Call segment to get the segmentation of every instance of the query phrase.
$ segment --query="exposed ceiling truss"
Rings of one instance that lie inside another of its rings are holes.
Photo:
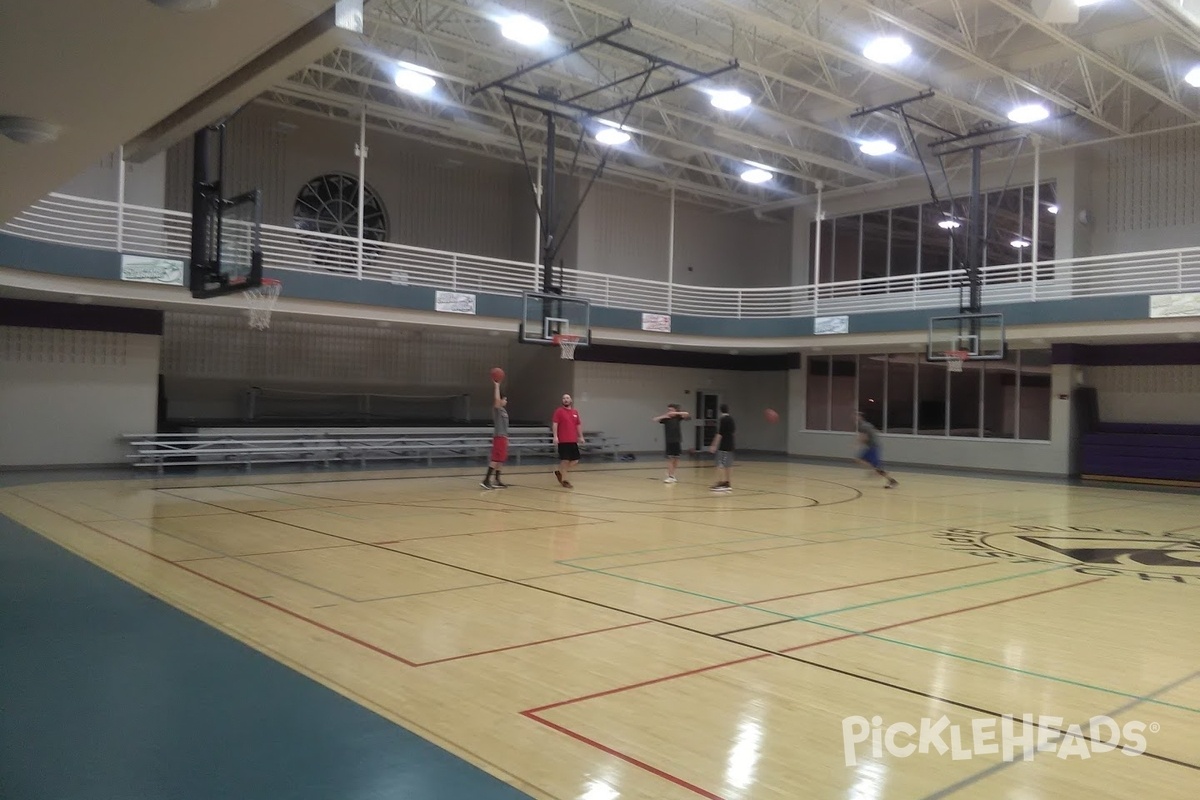
[[[728,208],[751,208],[801,201],[818,191],[854,190],[921,174],[914,150],[946,134],[1008,124],[1006,112],[1021,103],[1040,102],[1055,116],[1071,111],[1069,118],[1032,127],[1051,147],[1129,135],[1200,122],[1200,91],[1183,82],[1183,74],[1200,60],[1200,37],[1191,20],[1160,0],[1108,1],[1080,9],[1077,24],[1049,24],[1020,0],[621,0],[525,0],[512,8],[546,24],[557,44],[545,52],[522,47],[501,38],[495,16],[504,9],[475,0],[369,0],[362,39],[339,48],[271,89],[262,99],[273,105],[356,121],[364,111],[372,128],[513,161],[520,159],[517,133],[536,152],[544,146],[544,126],[537,112],[513,115],[497,93],[470,90],[629,19],[638,48],[700,68],[737,58],[740,68],[716,80],[750,95],[754,103],[743,111],[723,112],[712,107],[705,92],[688,87],[635,105],[626,124],[634,139],[607,163],[605,177],[654,190],[673,188],[696,201]],[[590,91],[639,65],[635,56],[607,50],[573,56],[532,74],[530,87],[554,86],[567,95]],[[934,96],[913,108],[915,142],[895,115],[850,116],[856,109],[894,101],[931,89]],[[900,35],[912,46],[912,56],[891,67],[871,61],[862,54],[863,45],[880,34]],[[435,94],[424,98],[399,91],[392,80],[399,61],[429,70],[438,80]],[[769,185],[750,186],[737,177],[747,163],[766,166],[777,176]],[[876,137],[894,141],[900,151],[885,158],[864,157],[858,145]],[[605,149],[585,134],[579,164],[597,165]],[[604,91],[617,103],[623,89]]]

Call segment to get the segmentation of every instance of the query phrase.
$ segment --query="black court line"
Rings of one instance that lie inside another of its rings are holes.
[[[801,664],[894,690],[1000,719],[1006,716],[999,712],[937,695],[880,678],[876,678],[763,647],[721,638],[717,636],[666,620],[544,587],[527,584],[521,581],[454,564],[437,559],[342,537],[335,534],[323,534],[329,536],[369,547],[378,547],[393,553],[400,553],[412,558],[492,579],[622,614],[649,622],[653,622],[695,635],[765,654],[783,658]],[[1200,766],[1169,757],[1147,752],[1143,756],[1151,759],[1199,771]],[[1108,745],[1106,741],[1097,741],[1085,735],[1084,740],[1096,744]],[[1062,735],[1074,735],[1067,731],[1052,727],[1047,728]],[[54,510],[34,501],[25,499],[49,511]],[[309,529],[290,523],[280,523],[304,530]],[[1137,702],[1152,698],[1144,695]]]
[[[1023,752],[1021,760],[1003,761],[922,798],[920,800],[940,800],[1019,763],[1026,763],[1026,758],[1037,752],[1037,748],[1028,748]],[[1110,718],[1140,705],[1147,700],[1154,699],[1200,676],[1200,671],[1196,671],[1185,677],[1166,685],[1143,697],[1132,700],[1119,708],[1104,715]],[[1162,760],[1182,766],[1200,769],[1199,767],[1160,756]]]
[[[791,661],[925,699],[931,700],[999,719],[1005,717],[1003,713],[902,685],[880,678],[873,677],[759,646],[727,639],[673,622],[548,588],[454,564],[430,557],[397,550],[392,550],[426,562],[466,572],[554,596],[666,626],[695,635],[765,654],[787,659]],[[1200,771],[1200,765],[1188,763],[1166,756],[1145,752],[1144,757]],[[1063,735],[1068,735],[1069,731],[1047,726],[1051,730]],[[1097,741],[1085,735],[1083,740],[1098,744],[1108,744],[1103,741]]]

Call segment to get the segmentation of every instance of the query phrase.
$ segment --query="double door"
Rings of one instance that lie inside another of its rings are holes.
[[[701,390],[697,390],[695,394],[696,398],[696,408],[693,416],[697,423],[695,427],[696,451],[704,451],[709,447],[717,434],[720,402],[719,395]]]

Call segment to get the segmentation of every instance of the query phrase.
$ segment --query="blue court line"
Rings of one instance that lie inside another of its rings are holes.
[[[956,782],[925,797],[920,800],[940,800],[995,774],[1025,761],[1025,757],[1032,751],[1036,753],[1038,748],[1026,748],[1021,760],[1001,761],[975,774]],[[1156,697],[1181,686],[1200,676],[1199,670],[1151,692],[1144,696],[1140,696],[1117,709],[1108,712],[1104,715],[1111,718],[1146,702],[1153,702]]]

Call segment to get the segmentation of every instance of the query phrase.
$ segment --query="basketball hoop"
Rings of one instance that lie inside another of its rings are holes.
[[[948,371],[960,373],[963,371],[963,363],[968,360],[971,354],[969,351],[959,351],[944,351],[947,361]]]
[[[582,337],[578,335],[568,334],[558,334],[553,337],[553,343],[560,346],[562,355],[561,359],[573,360],[576,347],[579,343]]]
[[[260,286],[249,289],[242,293],[249,311],[249,323],[251,328],[259,330],[265,330],[269,328],[272,311],[283,287],[280,281],[272,278],[263,278]]]

